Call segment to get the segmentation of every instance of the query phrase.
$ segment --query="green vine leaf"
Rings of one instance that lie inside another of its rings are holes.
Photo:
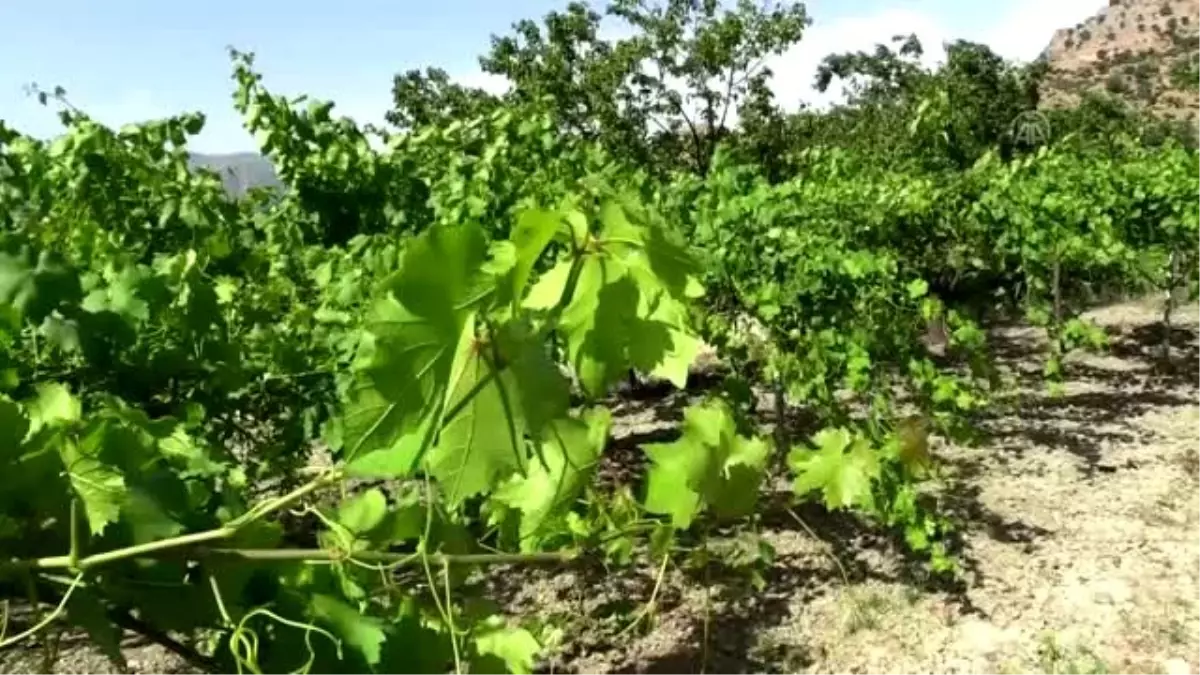
[[[521,213],[509,239],[515,247],[516,256],[510,275],[509,291],[511,300],[517,300],[523,297],[530,277],[538,260],[558,232],[565,227],[560,213],[531,208]],[[508,300],[501,299],[507,305]]]
[[[520,546],[523,551],[538,550],[542,541],[542,536],[555,518],[564,515],[562,510],[574,503],[591,475],[606,443],[611,422],[611,415],[605,408],[594,408],[578,419],[572,418],[558,420],[548,426],[538,441],[539,447],[536,460],[531,462],[527,475],[515,478],[495,493],[495,499],[521,512],[520,532]]]
[[[384,520],[388,513],[387,499],[379,489],[371,489],[356,495],[342,503],[337,510],[337,522],[354,535],[359,535],[367,533],[379,526]]]
[[[860,507],[869,511],[874,508],[872,485],[880,476],[881,468],[878,455],[866,437],[852,434],[849,430],[840,427],[823,429],[813,437],[812,442],[817,447],[815,451],[799,446],[793,449],[788,458],[789,466],[796,475],[793,490],[799,496],[819,491],[826,505],[832,509]]]
[[[536,638],[526,629],[504,625],[503,617],[491,617],[476,628],[474,638],[475,651],[480,655],[478,666],[481,672],[502,672],[498,665],[503,667],[503,672],[514,673],[529,673],[533,671],[534,662],[541,648]]]
[[[455,228],[434,228],[413,240],[406,251],[400,272],[385,285],[385,295],[375,305],[369,361],[352,387],[343,420],[341,438],[346,460],[350,462],[377,452],[389,456],[369,459],[369,464],[376,472],[386,467],[397,478],[414,468],[422,442],[412,435],[428,433],[429,418],[444,407],[458,348],[467,333],[476,307],[490,291],[482,270],[486,249],[483,232],[473,225]]]
[[[333,596],[322,594],[313,594],[309,606],[313,619],[325,624],[348,645],[360,653],[367,664],[373,666],[380,662],[383,645],[387,638],[382,622],[377,618],[364,614],[352,606]]]
[[[70,438],[61,438],[58,443],[58,449],[71,485],[80,498],[85,511],[90,532],[94,535],[100,535],[109,524],[119,520],[126,493],[125,479],[120,472],[100,460],[100,454],[110,428],[104,425],[97,428],[95,433],[78,442]]]
[[[76,422],[82,419],[82,408],[79,400],[72,395],[66,386],[56,383],[38,385],[35,397],[25,405],[29,419],[29,434],[36,435],[42,428],[52,428]]]
[[[687,371],[699,346],[688,325],[685,298],[698,294],[698,283],[690,273],[689,260],[682,248],[672,248],[648,226],[631,223],[623,210],[610,203],[604,207],[603,226],[593,250],[584,256],[572,298],[562,315],[559,328],[566,340],[568,359],[586,393],[599,397],[632,369],[663,376],[678,386],[686,384]],[[570,278],[570,263],[562,262],[541,277],[531,290],[523,305],[528,308],[546,310],[556,305]],[[655,264],[674,278],[666,283],[658,278]]]
[[[713,400],[705,403],[691,406],[684,412],[683,435],[676,442],[643,445],[643,449],[653,464],[647,474],[645,507],[649,512],[669,516],[676,529],[687,529],[697,515],[708,506],[720,518],[733,518],[750,514],[757,502],[758,491],[766,466],[768,447],[765,440],[738,435],[732,413],[723,401]]]
[[[531,436],[539,436],[548,423],[565,415],[569,407],[570,383],[553,360],[541,336],[533,331],[526,321],[513,320],[496,327],[494,338],[501,363],[505,365],[519,401],[521,413]]]
[[[466,339],[456,360],[454,384],[448,400],[448,408],[460,411],[443,426],[433,447],[427,456],[429,472],[437,479],[451,505],[455,505],[472,496],[489,492],[499,482],[524,467],[526,424],[512,375],[506,371],[501,371],[491,359],[491,345],[483,338]],[[468,322],[468,335],[474,335],[473,324]]]

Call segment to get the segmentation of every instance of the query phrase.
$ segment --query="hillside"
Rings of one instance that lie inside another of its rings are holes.
[[[1197,96],[1200,18],[1200,8],[1191,0],[1110,0],[1109,5],[1087,20],[1056,32],[1045,53],[1050,69],[1043,92],[1043,100],[1050,106],[1065,106],[1077,102],[1082,93],[1089,90],[1104,90],[1145,107],[1157,114],[1181,120],[1196,121],[1199,106]]]
[[[245,152],[226,154],[192,154],[192,165],[213,170],[220,174],[227,190],[233,195],[239,196],[256,187],[275,186],[280,184],[273,167],[268,160],[255,153]]]

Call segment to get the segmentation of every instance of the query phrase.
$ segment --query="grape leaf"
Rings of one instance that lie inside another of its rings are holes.
[[[676,442],[644,445],[643,449],[652,461],[647,477],[645,508],[650,512],[669,516],[677,530],[689,527],[694,517],[707,506],[720,517],[742,516],[754,507],[767,458],[767,445],[764,441],[738,436],[731,411],[720,399],[688,407],[685,413],[682,436]]]
[[[493,617],[475,629],[474,638],[475,650],[481,657],[478,670],[482,672],[500,672],[496,665],[502,665],[507,673],[532,673],[535,658],[541,649],[541,645],[527,629],[505,626],[501,617]]]
[[[36,395],[26,406],[29,419],[29,435],[37,434],[43,427],[54,427],[66,423],[76,422],[82,418],[82,411],[80,403],[69,391],[65,386],[57,383],[38,384]]]
[[[731,445],[728,456],[725,462],[721,480],[715,485],[707,500],[717,518],[728,519],[746,516],[753,513],[758,501],[759,491],[769,456],[770,446],[765,439],[737,436],[728,441]]]
[[[490,491],[497,483],[523,467],[525,422],[519,406],[511,374],[506,371],[497,373],[491,358],[489,344],[476,340],[465,340],[456,366],[457,378],[448,403],[448,409],[459,409],[457,415],[445,423],[433,448],[427,457],[429,470],[438,480],[450,504],[457,504],[472,496]]]
[[[379,526],[387,514],[387,499],[379,489],[371,489],[352,497],[340,505],[337,512],[337,522],[348,529],[353,534],[364,534]]]
[[[395,455],[413,451],[413,442],[401,443],[404,437],[417,431],[424,420],[443,404],[459,344],[464,338],[475,307],[487,294],[488,288],[482,269],[486,247],[482,231],[476,226],[436,227],[413,239],[405,253],[401,271],[385,284],[386,294],[375,305],[375,315],[370,327],[374,346],[369,365],[359,373],[342,420],[342,448],[348,461],[373,452]],[[376,467],[392,464],[398,476],[420,458],[411,455],[398,462],[374,462]]]
[[[522,512],[519,530],[522,551],[536,551],[541,541],[539,535],[558,509],[572,504],[585,484],[607,440],[611,417],[607,409],[597,408],[585,414],[582,419],[569,418],[556,421],[547,428],[541,440],[539,460],[531,462],[527,475],[515,478],[496,492],[495,499]]]
[[[81,306],[85,311],[94,313],[110,311],[122,317],[130,324],[137,324],[150,319],[150,306],[140,295],[139,290],[151,274],[149,267],[130,265],[115,274],[108,287],[93,290],[83,299]]]
[[[510,290],[512,299],[521,299],[535,264],[558,231],[563,225],[561,214],[543,210],[530,209],[521,213],[510,236],[510,241],[514,244],[516,251],[514,266],[510,272]]]
[[[558,305],[566,288],[573,265],[571,261],[565,260],[558,263],[539,277],[526,295],[522,303],[523,308],[535,310],[549,310]]]
[[[95,535],[102,533],[108,524],[118,520],[125,497],[126,486],[123,476],[113,467],[102,462],[99,457],[109,426],[101,425],[79,442],[69,438],[60,438],[58,444],[59,452],[71,484],[83,505],[91,533]]]
[[[427,509],[421,500],[419,491],[412,490],[401,495],[397,503],[386,513],[377,526],[371,529],[366,538],[374,543],[386,546],[396,543],[418,539],[424,532],[427,515]],[[435,517],[433,534],[437,533],[437,526],[442,522]]]
[[[366,615],[336,597],[324,594],[313,594],[310,601],[310,610],[314,618],[328,625],[332,632],[360,653],[368,665],[376,665],[380,661],[382,647],[387,637],[379,619]]]
[[[569,361],[586,392],[598,397],[633,369],[665,377],[680,387],[686,383],[687,371],[699,346],[689,328],[684,297],[700,292],[684,249],[670,246],[654,229],[630,221],[624,209],[610,203],[603,206],[599,249],[585,254],[572,296],[560,319],[559,331],[565,336]],[[536,282],[524,304],[533,309],[547,309],[557,303],[568,283],[570,266],[562,262]],[[658,267],[672,278],[668,283],[658,278]]]
[[[121,518],[130,528],[132,542],[137,544],[166,539],[179,535],[184,531],[183,525],[176,521],[148,491],[139,486],[126,486],[120,505]]]
[[[798,496],[820,490],[827,508],[836,509],[858,506],[868,509],[873,508],[872,481],[879,477],[881,469],[878,456],[866,438],[841,427],[824,429],[813,436],[813,444],[817,446],[816,451],[801,447],[795,447],[788,457],[789,465],[796,474],[793,489]]]
[[[548,423],[564,415],[569,407],[569,382],[551,358],[540,336],[533,332],[525,322],[510,321],[498,327],[495,336],[502,364],[506,363],[520,402],[521,410],[531,435],[537,436]]]
[[[703,296],[705,291],[699,280],[702,271],[695,257],[688,251],[685,243],[678,241],[676,235],[662,227],[650,227],[644,242],[644,252],[647,266],[652,273],[654,283],[663,287],[670,297],[680,300],[685,298],[694,299]]]

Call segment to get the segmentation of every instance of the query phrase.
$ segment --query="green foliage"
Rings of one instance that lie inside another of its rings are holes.
[[[798,41],[809,20],[801,3],[790,2],[764,7],[746,0],[726,9],[719,3],[676,0],[660,5],[634,0],[617,0],[606,7],[603,15],[580,2],[570,2],[564,11],[547,14],[541,26],[528,19],[513,25],[513,35],[493,38],[491,49],[480,61],[485,72],[505,77],[513,86],[507,98],[521,102],[552,100],[552,120],[557,131],[597,143],[611,155],[626,158],[631,164],[659,174],[678,168],[704,173],[719,142],[730,133],[730,124],[767,72],[761,64],[766,57],[779,54]],[[630,29],[632,36],[612,41],[601,36],[600,23],[605,16]],[[438,97],[440,107],[453,106],[460,97],[457,91]],[[408,99],[397,98],[398,109],[409,110]]]
[[[497,98],[480,89],[465,87],[451,81],[447,73],[442,69],[430,68],[424,72],[411,70],[395,78],[393,89],[394,108],[387,113],[387,121],[400,129],[417,130],[431,126],[443,127],[457,120],[476,117],[489,111],[497,105]]]
[[[830,55],[820,64],[814,84],[823,92],[837,80],[848,83],[849,103],[830,115],[813,121],[826,134],[839,138],[830,145],[850,146],[870,152],[876,162],[882,161],[890,165],[916,165],[926,169],[950,168],[959,170],[967,168],[993,147],[1007,155],[1021,149],[1022,142],[1014,136],[1012,126],[1022,113],[1036,108],[1038,101],[1037,89],[1044,72],[1037,63],[1022,68],[1010,65],[984,45],[960,40],[946,45],[946,60],[935,69],[928,69],[919,63],[924,49],[915,36],[897,36],[895,49],[880,44],[874,52],[856,52]]]
[[[682,438],[674,442],[647,445],[643,447],[652,464],[648,472],[645,505],[649,512],[668,516],[676,529],[687,529],[699,513],[709,509],[719,518],[737,518],[753,514],[761,481],[767,464],[768,446],[762,439],[745,437],[738,434],[733,416],[729,408],[718,400],[689,408],[685,413]]]
[[[392,216],[413,194],[384,185],[388,173],[427,152],[474,140],[443,135],[440,147],[414,138],[383,152],[370,147],[352,124],[330,121],[326,105],[302,113],[262,89],[245,56],[235,55],[241,103],[288,189],[268,200],[227,201],[213,175],[179,170],[186,158],[182,134],[200,130],[191,117],[115,134],[78,114],[67,115],[68,135],[51,145],[6,135],[0,322],[5,372],[2,505],[5,578],[59,569],[74,575],[66,589],[37,577],[37,597],[90,603],[96,613],[137,617],[162,630],[217,637],[212,657],[221,669],[395,670],[465,668],[530,670],[541,643],[531,631],[453,597],[451,580],[433,584],[434,569],[479,548],[471,514],[482,504],[500,530],[516,532],[513,553],[476,554],[481,563],[570,558],[582,495],[606,444],[610,415],[602,408],[572,413],[569,380],[553,359],[555,343],[565,346],[572,377],[598,399],[631,366],[683,383],[698,340],[689,327],[689,301],[702,293],[689,252],[655,217],[597,171],[572,200],[564,200],[571,179],[562,177],[538,193],[496,191],[509,205],[464,215],[446,182],[421,183],[433,211],[413,235],[414,220]],[[281,511],[351,475],[411,481],[398,501],[377,490],[352,495],[333,511],[304,505],[323,525],[316,548],[303,548]],[[290,470],[305,464],[322,428],[334,464],[306,481]],[[136,178],[92,184],[74,152],[87,153]],[[138,227],[137,205],[178,204],[154,231]],[[398,582],[422,568],[433,585],[402,590]],[[482,216],[512,212],[516,227],[486,226]],[[444,645],[414,663],[404,644]],[[313,401],[307,419],[283,410],[304,395]],[[291,441],[276,456],[259,454],[281,432]],[[358,198],[364,209],[349,224],[338,215]],[[554,210],[522,207],[536,198],[562,202]],[[58,222],[69,214],[91,240]],[[506,134],[511,111],[489,127]],[[229,427],[243,420],[253,426],[243,437]],[[113,200],[132,204],[127,212],[108,208]],[[324,559],[335,564],[315,568],[303,562]]]
[[[799,496],[819,490],[826,504],[835,509],[856,506],[873,509],[872,483],[880,477],[879,457],[864,437],[852,438],[851,433],[843,428],[822,430],[812,441],[817,448],[814,452],[796,449],[789,456],[789,465],[796,474],[794,489]]]
[[[470,567],[597,560],[611,569],[652,559],[663,570],[688,544],[685,563],[705,569],[714,557],[745,571],[761,590],[772,549],[752,531],[773,461],[753,403],[758,391],[774,392],[777,414],[802,406],[819,422],[808,443],[794,443],[777,423],[774,452],[791,474],[795,494],[893,530],[938,573],[954,573],[953,526],[925,487],[939,473],[930,434],[966,441],[998,388],[983,324],[996,312],[1019,309],[1051,339],[1044,373],[1059,388],[1070,350],[1104,348],[1105,334],[1079,317],[1096,288],[1175,290],[1195,284],[1200,171],[1195,150],[1109,100],[1089,98],[1077,109],[1044,116],[1050,132],[1031,140],[1013,130],[1034,108],[1044,66],[1012,67],[981,45],[957,41],[937,69],[920,67],[917,41],[826,59],[817,83],[854,82],[849,100],[832,111],[786,114],[773,103],[763,59],[796,43],[808,21],[802,5],[616,2],[605,13],[632,28],[629,38],[602,40],[599,13],[577,3],[495,40],[482,65],[513,85],[501,96],[458,85],[437,69],[401,74],[394,84],[396,134],[333,117],[333,104],[270,94],[247,55],[234,52],[235,104],[282,184],[231,200],[220,176],[198,167],[185,146],[205,122],[195,113],[112,131],[70,106],[58,90],[64,134],[46,143],[0,126],[0,549],[0,595],[46,604],[121,661],[118,626],[183,637],[196,667],[226,672],[530,672],[555,638],[556,627],[505,614],[468,581]],[[643,445],[647,467],[635,486],[597,480],[614,420],[609,397],[630,372],[685,388],[703,336],[734,369],[723,390],[686,409],[677,440]],[[931,325],[944,334],[940,347],[927,344]]]

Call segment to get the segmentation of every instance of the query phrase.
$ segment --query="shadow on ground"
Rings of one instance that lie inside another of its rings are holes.
[[[1162,323],[1137,326],[1110,338],[1110,352],[1116,357],[1141,363],[1152,369],[1150,379],[1156,383],[1177,386],[1195,386],[1200,365],[1200,333],[1191,327],[1172,326],[1169,331],[1170,358],[1164,359],[1164,347],[1168,339],[1168,332]]]
[[[1171,332],[1171,361],[1162,360],[1163,326],[1151,323],[1111,335],[1106,357],[1121,359],[1123,368],[1112,368],[1082,359],[1066,363],[1065,377],[1083,391],[1051,396],[1039,371],[1019,373],[1024,389],[1010,405],[992,412],[980,426],[1008,461],[1024,459],[1029,453],[1041,453],[1048,449],[1065,450],[1081,460],[1083,471],[1090,476],[1097,472],[1113,472],[1122,466],[1107,459],[1105,450],[1116,445],[1152,440],[1136,433],[1138,417],[1156,409],[1193,404],[1197,399],[1197,375],[1200,364],[1200,338],[1195,330],[1175,327]],[[997,337],[994,341],[999,362],[1016,363],[1045,358],[1044,350],[1026,337],[1013,340]]]
[[[611,672],[776,672],[808,668],[820,659],[803,644],[764,647],[760,635],[790,620],[795,606],[864,582],[879,581],[943,595],[962,614],[984,615],[971,601],[966,589],[985,581],[965,535],[982,534],[993,541],[1030,553],[1054,532],[998,513],[985,505],[978,478],[999,463],[1028,461],[1032,452],[1063,451],[1078,459],[1078,470],[1088,476],[1127,469],[1109,451],[1116,446],[1147,441],[1130,420],[1158,408],[1195,404],[1200,344],[1196,331],[1178,327],[1171,331],[1172,368],[1161,365],[1162,327],[1149,324],[1111,334],[1108,357],[1121,360],[1113,367],[1103,358],[1071,361],[1066,374],[1073,387],[1065,396],[1047,396],[1039,366],[1045,348],[1034,332],[1022,331],[995,339],[993,355],[1021,381],[1021,394],[979,422],[986,448],[958,453],[946,462],[947,478],[936,509],[956,522],[963,537],[951,543],[964,569],[957,582],[930,575],[924,558],[911,554],[899,533],[844,512],[831,512],[816,504],[801,503],[785,488],[765,493],[757,513],[757,526],[769,539],[812,542],[798,551],[783,551],[772,563],[760,566],[761,586],[752,585],[747,567],[715,560],[678,570],[659,591],[657,609],[661,625],[647,631],[627,631],[629,620],[654,591],[657,569],[646,563],[635,572],[615,574],[595,565],[574,570],[563,595],[573,597],[561,609],[575,628],[566,632],[580,637],[542,667],[548,672],[572,672],[582,663],[598,663]],[[720,385],[716,378],[700,379],[684,393],[662,386],[632,387],[615,400],[620,415],[631,420],[615,436],[601,471],[601,481],[637,487],[644,473],[643,444],[675,440],[684,407]],[[813,431],[812,420],[803,410],[791,409],[785,421],[791,439],[804,438]],[[785,486],[788,478],[777,474],[768,484]],[[769,410],[761,410],[760,423],[773,424]],[[507,579],[507,585],[526,583],[524,576]]]

